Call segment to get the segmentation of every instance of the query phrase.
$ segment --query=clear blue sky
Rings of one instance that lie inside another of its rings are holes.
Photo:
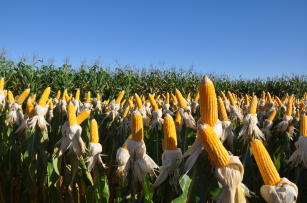
[[[174,1],[142,0],[138,1],[128,0],[91,1],[45,0],[36,1],[26,0],[19,1],[9,0],[3,0],[1,4],[0,48],[5,48],[8,52],[8,58],[17,60],[23,57],[31,58],[34,53],[47,61],[52,57],[57,64],[62,64],[65,57],[69,57],[72,64],[79,66],[81,61],[86,60],[86,64],[92,64],[99,58],[103,64],[113,64],[116,59],[122,64],[134,64],[140,67],[152,64],[163,64],[167,67],[175,66],[189,68],[192,64],[195,70],[203,73],[214,72],[218,74],[227,73],[235,77],[239,75],[248,78],[273,76],[292,73],[307,74],[307,0],[230,0]]]

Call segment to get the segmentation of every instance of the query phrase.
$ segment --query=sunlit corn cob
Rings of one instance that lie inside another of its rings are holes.
[[[56,96],[56,100],[59,100],[61,96],[61,92],[62,91],[58,90]]]
[[[182,119],[181,115],[179,111],[177,111],[175,118],[175,124],[176,126],[180,126],[182,123]]]
[[[91,92],[89,91],[86,95],[85,103],[91,103]]]
[[[286,112],[285,114],[288,116],[292,116],[293,102],[290,100],[288,100]]]
[[[28,89],[24,90],[22,94],[20,96],[16,102],[17,104],[21,105],[25,100],[28,96],[30,92],[30,91],[29,87]]]
[[[80,91],[79,87],[76,91],[75,96],[75,100],[78,100],[79,102],[80,98]]]
[[[172,117],[168,114],[164,117],[163,129],[164,137],[163,144],[164,142],[164,150],[176,150],[177,148],[177,138],[175,124]]]
[[[137,106],[139,109],[143,108],[143,105],[141,99],[138,94],[135,94],[135,99]]]
[[[131,136],[132,134],[131,139],[138,142],[142,141],[144,139],[143,128],[143,119],[140,113],[138,112],[134,112],[132,115],[132,119]]]
[[[124,98],[121,102],[121,103],[122,108],[125,104],[127,100],[125,99]]]
[[[235,106],[236,104],[236,102],[234,98],[232,93],[229,91],[227,93],[228,98],[230,102],[231,107],[232,106]]]
[[[217,124],[218,120],[218,111],[217,100],[214,85],[212,81],[206,76],[202,79],[202,80],[199,87],[200,97],[200,105],[201,123],[203,124],[205,123],[211,126],[215,126]]]
[[[13,104],[15,101],[13,94],[11,91],[8,91],[7,96],[8,100],[10,104]]]
[[[90,111],[86,110],[83,111],[78,115],[76,119],[77,119],[77,124],[79,125],[90,116]]]
[[[218,103],[221,121],[227,121],[229,120],[228,117],[225,106],[224,107],[224,102],[223,102],[221,97],[218,97]]]
[[[257,114],[257,108],[258,100],[256,96],[255,95],[252,99],[249,109],[249,113],[248,111],[249,114],[253,115]]]
[[[204,125],[206,126],[200,126],[199,129],[200,137],[203,141],[204,147],[208,154],[211,162],[213,166],[218,167],[222,167],[228,165],[229,161],[230,161],[230,157],[227,151],[219,139],[216,135],[212,127],[208,125]]]
[[[77,124],[77,120],[75,112],[75,108],[73,104],[74,103],[69,103],[67,109],[68,122],[69,126],[75,125]]]
[[[180,106],[182,109],[186,109],[187,106],[186,101],[179,90],[177,88],[175,92],[175,93]]]
[[[125,91],[120,91],[115,101],[115,104],[120,104],[121,101],[125,94]]]
[[[4,78],[1,78],[0,81],[0,91],[3,91],[4,89]]]
[[[44,91],[40,98],[39,102],[38,103],[39,106],[45,106],[47,103],[49,95],[50,95],[51,89],[50,87],[47,87]]]
[[[35,108],[33,104],[31,99],[30,98],[27,102],[26,107],[26,113],[30,119],[31,118],[35,115],[34,107]]]
[[[99,139],[98,128],[97,121],[94,119],[93,118],[90,122],[90,129],[91,141],[89,142],[94,143],[99,143]]]
[[[273,110],[269,115],[267,119],[267,120],[272,121],[273,121],[275,117],[277,112],[275,111],[277,110]]]
[[[149,100],[153,109],[153,111],[155,111],[159,110],[158,105],[155,99],[154,100],[154,96],[151,94],[149,94]]]
[[[196,104],[197,103],[200,97],[199,91],[198,90],[193,100]]]
[[[228,100],[228,99],[223,91],[222,93],[221,91],[221,94],[223,101]]]
[[[251,146],[253,154],[260,172],[262,177],[265,184],[266,185],[270,185],[274,186],[279,183],[281,179],[277,170],[274,164],[271,159],[271,158],[263,144],[260,140],[256,139],[255,139],[251,142]]]
[[[130,107],[131,106],[127,105],[124,111],[122,118],[126,118],[129,112],[130,108]]]
[[[169,104],[170,100],[170,94],[168,93],[166,93],[165,102],[165,104]]]
[[[54,105],[52,99],[50,98],[47,103],[50,109],[53,110],[54,109]]]
[[[307,115],[303,115],[302,117],[301,115],[300,122],[300,135],[306,137],[307,137]]]

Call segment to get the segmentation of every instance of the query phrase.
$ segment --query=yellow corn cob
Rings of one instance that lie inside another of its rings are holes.
[[[126,102],[126,99],[123,99],[121,103],[121,106],[124,106]]]
[[[4,89],[4,78],[1,78],[0,81],[0,91],[3,91]]]
[[[177,88],[175,92],[175,93],[180,106],[182,109],[186,109],[187,105],[185,100],[181,93]]]
[[[155,100],[153,95],[149,94],[149,100],[153,109],[153,111],[157,111],[159,108],[158,109],[158,104],[156,102],[156,100]]]
[[[267,120],[272,121],[273,121],[275,117],[277,112],[275,111],[277,110],[273,110],[268,117]]]
[[[75,96],[75,100],[81,101],[80,100],[80,90],[79,87],[76,91]]]
[[[86,95],[85,103],[91,103],[91,92],[89,91]]]
[[[130,108],[129,104],[128,107],[127,105],[125,109],[122,117],[125,118],[126,118],[129,112]]]
[[[300,124],[300,135],[306,137],[307,137],[307,115],[303,115],[302,117],[301,115]]]
[[[246,93],[245,95],[245,99],[244,102],[245,100],[245,105],[250,105],[249,98],[249,97]]]
[[[200,97],[200,111],[201,117],[200,119],[202,124],[206,123],[207,124],[211,126],[215,126],[217,124],[218,120],[218,111],[217,100],[214,85],[212,81],[206,76],[202,79],[202,80],[199,87]]]
[[[104,104],[108,105],[110,101],[109,99],[105,101],[107,102]]]
[[[173,100],[174,103],[178,103],[177,97],[173,94],[171,94],[171,96]]]
[[[288,116],[292,116],[292,114],[293,104],[291,100],[288,100],[286,112],[287,117]]]
[[[32,100],[28,100],[26,106],[26,113],[30,119],[31,118],[35,115],[35,108],[32,102],[30,101]]]
[[[98,127],[97,123],[95,119],[92,119],[90,122],[90,131],[91,139],[91,143],[99,143],[99,138]]]
[[[49,87],[47,87],[44,91],[40,98],[39,103],[38,101],[38,105],[43,106],[45,106],[47,103],[48,98],[50,94],[51,88]]]
[[[134,104],[132,99],[130,99],[128,100],[129,106],[130,108],[134,108]]]
[[[86,110],[83,111],[78,115],[76,119],[77,119],[77,124],[79,125],[90,116],[90,111]]]
[[[200,97],[199,91],[198,91],[195,96],[193,100],[196,104],[197,103]]]
[[[283,106],[283,104],[279,97],[277,95],[275,98],[278,104],[278,106],[281,106],[279,107]]]
[[[222,95],[223,101],[224,101],[228,100],[224,92],[221,92],[221,97]]]
[[[189,92],[187,96],[187,101],[190,101],[191,99],[191,94]]]
[[[218,167],[222,167],[227,166],[230,160],[230,157],[227,151],[219,139],[216,135],[212,127],[208,125],[204,125],[206,127],[199,129],[200,136],[202,141],[203,141],[204,147],[208,154],[211,162],[213,166]]]
[[[266,93],[264,92],[266,91],[262,91],[261,98],[261,100],[265,100]]]
[[[120,91],[117,98],[115,102],[116,104],[120,104],[120,103],[122,99],[125,94],[125,91]]]
[[[54,105],[52,99],[53,98],[50,98],[47,103],[48,104],[50,109],[53,110],[54,109]]]
[[[9,103],[12,104],[16,101],[15,100],[12,92],[10,91],[8,91],[7,95]]]
[[[255,95],[252,99],[251,103],[249,107],[249,112],[248,113],[252,115],[258,114],[257,113],[257,108],[258,100],[256,96]]]
[[[23,92],[18,99],[16,103],[20,105],[23,103],[28,96],[30,92],[30,89],[29,88],[23,91]]]
[[[160,95],[156,95],[158,96],[154,99],[157,101],[160,99]]]
[[[163,143],[164,141],[164,150],[176,150],[177,148],[177,141],[176,130],[175,125],[173,119],[170,115],[167,114],[164,118],[163,128],[164,138]]]
[[[182,122],[182,118],[180,113],[178,112],[180,111],[177,111],[175,119],[175,124],[176,126],[180,126]]]
[[[224,102],[223,102],[221,97],[218,97],[219,113],[220,111],[221,120],[223,121],[227,121],[229,120],[227,114],[224,104]]]
[[[168,93],[166,93],[165,104],[169,104],[170,100],[170,94]]]
[[[69,126],[75,125],[77,124],[77,120],[75,112],[75,108],[73,104],[74,103],[69,103],[67,109],[68,122]]]
[[[65,101],[66,101],[67,89],[64,89],[62,96],[62,100]]]
[[[96,99],[97,101],[101,101],[101,95],[98,93],[97,92]]]
[[[145,105],[146,101],[145,97],[144,96],[143,94],[142,97],[141,97],[143,105]]]
[[[143,131],[143,120],[141,114],[138,112],[134,112],[132,115],[132,119],[131,136],[132,134],[131,139],[135,141],[139,141],[138,142],[143,140],[144,136]]]
[[[263,179],[265,185],[270,185],[274,186],[279,183],[281,179],[277,170],[273,163],[269,154],[261,141],[257,139],[255,139],[251,142],[251,146],[253,154],[260,172]]]
[[[297,118],[301,117],[300,116],[300,112],[298,108],[297,108],[295,116]]]
[[[227,93],[228,98],[230,102],[231,107],[232,106],[235,106],[236,104],[236,102],[234,98],[232,93],[229,91]]]
[[[270,93],[268,91],[267,94],[267,102],[269,103],[273,103],[273,100]]]
[[[135,93],[135,98],[137,106],[139,109],[143,108],[143,105],[141,100],[138,94]]]
[[[56,99],[59,100],[61,96],[61,91],[59,89],[56,95]]]

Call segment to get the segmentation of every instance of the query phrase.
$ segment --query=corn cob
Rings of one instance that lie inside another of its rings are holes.
[[[56,99],[59,100],[61,96],[61,91],[59,89],[56,95]]]
[[[222,95],[223,101],[224,101],[228,100],[224,92],[221,92],[221,97]]]
[[[48,104],[50,109],[53,110],[54,109],[54,105],[52,99],[53,98],[50,98],[47,103]]]
[[[180,106],[182,109],[185,109],[187,106],[186,102],[180,91],[177,89],[176,89],[175,93]]]
[[[129,104],[127,107],[126,105],[126,107],[123,114],[122,118],[126,118],[129,112],[130,108]]]
[[[47,87],[44,91],[40,98],[39,102],[38,103],[39,106],[45,106],[47,103],[48,98],[50,94],[51,88],[49,87]]]
[[[158,104],[156,102],[156,100],[155,100],[153,95],[149,94],[149,100],[153,109],[153,111],[157,111],[159,108],[158,109]]]
[[[176,150],[177,148],[177,138],[175,125],[172,117],[168,114],[167,114],[164,119],[163,127],[164,139],[163,141],[164,145],[164,150]]]
[[[139,109],[143,108],[143,105],[141,100],[138,94],[135,93],[135,99],[137,106]]]
[[[134,108],[134,105],[133,100],[129,99],[128,101],[130,108]]]
[[[28,99],[26,106],[26,114],[27,114],[29,118],[32,118],[35,114],[35,110],[34,112],[35,109],[33,104],[30,99],[29,101]]]
[[[289,99],[287,104],[286,115],[288,116],[292,116],[293,102],[290,100]]]
[[[0,91],[3,91],[4,89],[4,78],[1,78],[0,81]]]
[[[115,102],[116,104],[120,104],[120,103],[122,99],[125,94],[125,91],[120,91],[117,98]]]
[[[12,104],[16,101],[15,100],[12,92],[10,91],[8,91],[7,95],[9,103]]]
[[[217,100],[214,85],[212,81],[206,76],[202,79],[199,89],[200,95],[200,111],[201,117],[200,119],[203,124],[205,123],[211,126],[215,126],[217,124],[218,120],[218,111]]]
[[[179,102],[177,101],[177,97],[173,94],[171,94],[172,99],[174,103],[175,103]]]
[[[218,97],[219,113],[220,111],[221,120],[223,121],[227,121],[229,120],[227,114],[226,109],[224,105],[224,102],[223,102],[221,97]]]
[[[245,105],[250,105],[249,98],[249,97],[246,93],[245,95],[245,99],[244,97]]]
[[[190,101],[191,100],[191,96],[190,91],[187,96],[187,99],[185,100]]]
[[[175,124],[176,126],[180,126],[182,123],[182,119],[181,115],[179,111],[177,111],[175,119]]]
[[[202,142],[203,140],[204,147],[208,154],[211,162],[213,166],[218,167],[222,167],[227,166],[230,160],[230,157],[227,151],[219,139],[216,135],[212,127],[208,125],[203,126],[205,127],[200,127],[199,131]]]
[[[92,119],[90,122],[90,131],[91,139],[91,143],[99,143],[99,138],[98,127],[97,123],[95,119]]]
[[[270,93],[268,91],[267,93],[267,102],[270,103],[274,103]]]
[[[267,120],[272,121],[273,121],[275,117],[277,112],[275,111],[277,110],[273,110],[269,115],[267,119]]]
[[[20,105],[23,103],[28,96],[30,92],[30,89],[29,88],[23,91],[23,92],[18,99],[16,103]]]
[[[257,164],[262,177],[265,185],[270,185],[274,186],[279,183],[281,179],[278,172],[271,159],[271,158],[263,144],[260,140],[256,139],[255,139],[251,142],[251,146],[253,154]]]
[[[71,103],[69,103],[67,109],[68,118],[68,122],[69,126],[76,125],[77,123],[78,125],[77,120],[75,113],[75,108],[73,104]]]
[[[125,99],[123,99],[121,103],[122,108],[125,104],[127,100]]]
[[[230,104],[231,106],[235,106],[236,104],[236,102],[233,95],[229,90],[227,93],[228,98],[230,102]]]
[[[257,106],[258,100],[256,96],[255,95],[252,99],[249,109],[249,112],[248,113],[252,115],[258,114],[257,113]]]
[[[64,89],[62,96],[62,100],[65,101],[66,101],[67,91],[67,89]]]
[[[83,111],[78,115],[76,119],[77,119],[77,124],[79,125],[90,116],[90,111],[86,110]]]
[[[200,97],[199,91],[198,90],[193,100],[196,104],[197,103]]]
[[[132,120],[131,135],[132,133],[131,139],[138,142],[142,141],[144,137],[143,130],[143,120],[141,114],[138,112],[134,112],[132,115]]]
[[[76,91],[75,96],[75,100],[81,101],[80,100],[80,90],[79,87]]]
[[[307,137],[307,115],[303,115],[302,117],[301,115],[300,124],[300,135],[306,137]]]
[[[170,100],[170,94],[168,93],[166,93],[165,104],[169,104]]]
[[[86,98],[85,103],[91,103],[91,92],[90,91],[86,94]]]

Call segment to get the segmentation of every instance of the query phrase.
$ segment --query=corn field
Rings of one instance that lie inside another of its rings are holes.
[[[171,202],[175,203],[188,202],[270,202],[307,202],[307,196],[307,82],[306,76],[296,76],[263,80],[231,80],[222,77],[204,76],[191,72],[150,71],[138,72],[125,68],[112,71],[100,66],[82,67],[77,70],[66,64],[60,67],[33,64],[15,63],[1,56],[0,61],[0,169],[0,202]]]

